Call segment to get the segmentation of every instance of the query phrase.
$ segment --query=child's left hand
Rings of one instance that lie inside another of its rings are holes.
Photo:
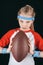
[[[31,44],[27,44],[30,46],[30,52],[33,56],[34,52],[32,49],[32,45]],[[31,43],[29,40],[28,41]]]
[[[43,51],[40,51],[40,57],[42,57],[43,59]]]

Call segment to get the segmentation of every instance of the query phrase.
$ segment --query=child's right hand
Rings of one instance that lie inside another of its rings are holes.
[[[12,45],[10,43],[9,46],[7,50],[7,52],[10,52],[11,51]]]
[[[0,54],[3,48],[1,46],[0,49]]]

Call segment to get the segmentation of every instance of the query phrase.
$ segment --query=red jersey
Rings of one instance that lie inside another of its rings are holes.
[[[0,46],[3,47],[4,47],[10,43],[10,39],[14,32],[18,30],[20,30],[20,28],[16,28],[18,29],[13,29],[9,31],[5,34],[4,33],[4,37],[3,35],[2,38],[0,40]],[[29,31],[34,35],[35,45],[38,49],[43,51],[43,38],[36,32],[32,30],[29,30],[24,32],[29,32]]]

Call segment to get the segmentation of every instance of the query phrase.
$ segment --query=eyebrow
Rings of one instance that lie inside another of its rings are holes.
[[[29,22],[31,21],[27,21],[25,22]]]
[[[19,20],[22,22],[23,22],[23,20]]]
[[[22,22],[23,22],[23,20],[19,20]],[[31,21],[27,21],[25,22],[29,22]]]

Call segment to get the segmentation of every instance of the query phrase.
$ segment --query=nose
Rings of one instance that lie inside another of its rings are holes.
[[[23,23],[23,27],[26,28],[27,26],[27,24],[25,23]]]
[[[26,22],[24,20],[23,24],[26,25]]]

